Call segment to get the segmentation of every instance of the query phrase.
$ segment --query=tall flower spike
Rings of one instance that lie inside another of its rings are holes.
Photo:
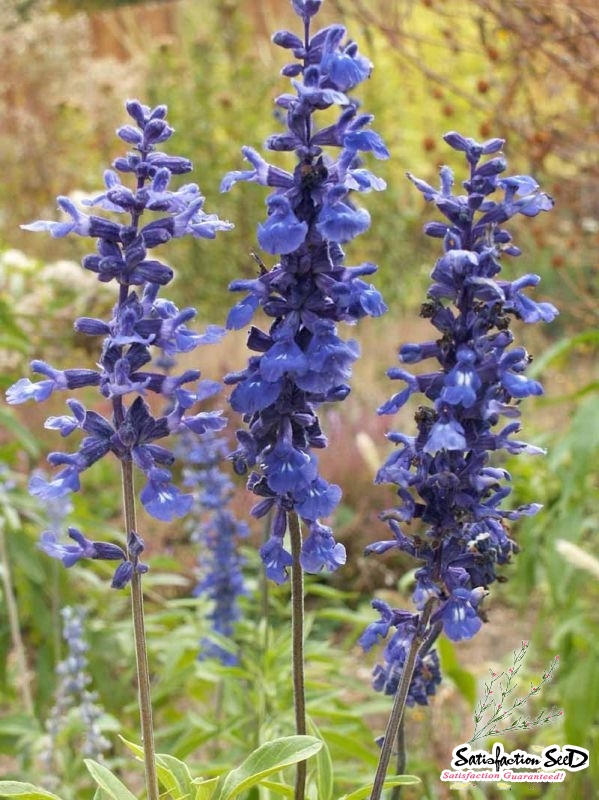
[[[82,756],[102,761],[104,752],[110,748],[110,742],[103,736],[99,723],[104,711],[98,703],[98,695],[88,689],[92,679],[88,672],[87,643],[85,639],[85,609],[66,606],[61,611],[63,623],[63,636],[67,649],[65,657],[56,667],[56,673],[58,680],[54,697],[54,704],[46,721],[47,741],[41,755],[41,760],[46,771],[48,783],[59,784],[56,773],[64,770],[59,767],[60,737],[72,725],[82,737],[78,744],[78,748]],[[78,718],[76,729],[73,723],[75,714]]]
[[[56,391],[98,386],[102,401],[111,403],[112,415],[108,419],[72,398],[66,401],[71,414],[47,419],[46,426],[67,437],[77,430],[85,434],[75,453],[53,452],[47,460],[61,470],[49,480],[38,475],[31,477],[30,492],[45,501],[63,497],[80,488],[80,474],[110,452],[125,465],[135,464],[148,481],[139,496],[147,511],[156,518],[167,521],[186,513],[193,499],[172,485],[170,467],[175,456],[156,442],[181,430],[196,433],[221,429],[226,424],[219,412],[197,412],[194,408],[203,397],[199,371],[190,370],[177,377],[149,368],[152,346],[172,356],[219,339],[225,331],[212,325],[203,336],[186,327],[197,312],[191,307],[180,311],[171,301],[158,297],[160,289],[173,279],[173,269],[150,255],[151,250],[175,237],[189,236],[209,238],[233,226],[202,210],[204,201],[197,184],[189,183],[178,189],[169,189],[170,177],[187,173],[193,168],[189,159],[165,153],[156,148],[172,136],[173,130],[166,120],[167,106],[151,108],[131,99],[125,107],[134,123],[120,127],[116,134],[133,149],[115,161],[114,168],[104,174],[105,190],[84,204],[126,217],[122,222],[84,213],[67,197],[58,197],[58,203],[69,219],[65,222],[39,221],[22,227],[27,230],[46,231],[58,238],[72,233],[97,239],[95,254],[86,256],[82,264],[103,282],[116,281],[119,295],[109,322],[89,317],[76,319],[75,329],[84,335],[104,337],[97,369],[58,370],[42,361],[33,361],[32,368],[43,380],[21,379],[6,391],[9,404],[45,400]],[[76,544],[61,544],[53,531],[44,533],[41,547],[70,566],[81,558],[121,559],[125,554],[116,545],[88,540],[73,528],[69,534]],[[130,546],[139,539],[134,530],[127,530],[127,561],[119,566],[112,586],[123,587],[134,572],[148,569],[137,560],[141,549]],[[144,398],[149,392],[166,398],[171,413],[155,418]],[[133,187],[122,184],[120,174],[133,177]]]
[[[185,465],[183,472],[185,486],[193,491],[194,502],[189,516],[187,526],[198,549],[198,582],[193,591],[194,596],[203,597],[211,604],[209,615],[212,630],[221,637],[232,638],[234,624],[240,617],[238,598],[246,592],[242,571],[243,561],[239,551],[240,541],[248,535],[248,524],[237,519],[229,506],[234,487],[232,481],[220,468],[230,448],[226,438],[213,433],[199,439],[183,433],[176,451],[178,459]],[[225,664],[232,665],[238,662],[234,649],[226,649],[206,637],[201,643],[200,658],[215,657]]]
[[[362,152],[383,159],[389,155],[381,137],[370,128],[373,116],[358,112],[358,103],[347,94],[370,75],[372,66],[353,42],[342,43],[347,31],[340,25],[330,25],[311,35],[312,19],[320,9],[320,1],[293,2],[293,8],[303,22],[304,39],[288,31],[278,31],[273,38],[274,43],[292,52],[296,60],[284,67],[281,74],[290,77],[294,91],[277,97],[276,104],[286,115],[286,130],[268,137],[267,149],[295,153],[295,165],[290,172],[269,164],[250,146],[242,149],[251,168],[230,172],[223,179],[221,189],[227,192],[237,181],[247,181],[270,187],[266,221],[258,226],[258,242],[264,251],[280,259],[270,270],[261,263],[257,279],[233,281],[229,289],[245,294],[230,312],[226,326],[238,329],[248,324],[259,307],[273,320],[268,334],[252,326],[247,345],[254,353],[244,371],[226,376],[225,382],[234,386],[230,399],[232,408],[242,414],[249,430],[238,432],[239,447],[232,457],[237,473],[250,471],[248,487],[261,498],[252,513],[259,517],[273,509],[271,537],[261,550],[268,576],[279,583],[286,579],[291,557],[283,545],[288,513],[297,513],[311,531],[303,544],[301,563],[306,572],[335,569],[345,562],[345,551],[319,519],[333,513],[342,491],[321,478],[313,449],[327,446],[315,409],[322,403],[343,400],[350,391],[347,383],[359,351],[356,341],[344,341],[337,335],[337,322],[354,323],[362,317],[383,315],[386,307],[378,291],[362,279],[377,270],[372,263],[346,268],[341,245],[369,229],[369,212],[353,204],[351,193],[385,189],[385,182],[360,165]],[[318,112],[339,107],[337,122],[318,127]]]
[[[518,418],[520,399],[543,392],[540,384],[524,375],[530,358],[522,347],[512,347],[511,317],[527,322],[550,321],[559,313],[551,303],[537,303],[521,292],[540,281],[537,275],[527,275],[512,282],[500,278],[501,258],[521,253],[502,224],[518,213],[530,216],[552,209],[553,200],[528,176],[501,177],[507,166],[501,151],[504,140],[494,139],[481,143],[450,132],[444,140],[466,158],[470,174],[463,184],[466,194],[453,194],[454,176],[448,167],[441,168],[441,184],[438,190],[412,175],[407,175],[428,202],[433,202],[446,220],[427,223],[425,233],[442,240],[443,252],[432,272],[433,282],[420,312],[439,332],[439,338],[419,344],[404,344],[398,353],[401,363],[411,364],[434,357],[438,368],[415,376],[402,369],[390,369],[387,375],[408,385],[378,410],[383,415],[397,412],[412,394],[424,394],[427,402],[416,410],[416,437],[396,433],[388,434],[397,447],[380,469],[375,482],[396,484],[400,504],[382,515],[388,522],[393,538],[368,546],[367,552],[381,553],[398,548],[418,560],[413,601],[418,613],[409,615],[376,600],[373,604],[382,618],[369,626],[360,641],[365,650],[395,629],[384,651],[384,663],[375,667],[374,688],[394,695],[410,647],[422,618],[426,629],[418,632],[423,645],[416,662],[407,702],[425,704],[440,680],[436,652],[431,648],[440,631],[454,641],[472,638],[482,626],[481,602],[496,577],[496,566],[506,564],[518,548],[508,534],[507,521],[538,512],[537,503],[506,511],[502,503],[510,492],[508,471],[491,463],[495,451],[541,453],[540,449],[510,438],[521,428],[516,421],[501,426],[501,417]],[[425,527],[421,536],[409,536],[403,526],[419,518]]]

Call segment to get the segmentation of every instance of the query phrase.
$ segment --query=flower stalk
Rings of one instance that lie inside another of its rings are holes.
[[[389,154],[380,136],[369,128],[373,116],[359,112],[359,104],[347,94],[370,75],[372,64],[359,52],[355,42],[343,43],[346,32],[342,25],[331,25],[313,32],[313,20],[321,6],[320,0],[294,0],[293,7],[302,22],[302,37],[285,30],[274,33],[273,42],[293,54],[296,60],[284,67],[281,74],[290,78],[294,91],[280,95],[275,102],[286,118],[286,130],[269,136],[265,145],[270,151],[294,153],[296,162],[291,171],[270,164],[249,145],[241,149],[251,168],[231,171],[222,179],[221,191],[228,191],[241,180],[271,188],[266,201],[268,218],[258,226],[257,239],[262,250],[279,258],[270,270],[258,255],[259,276],[252,280],[235,280],[229,288],[244,295],[227,316],[228,329],[246,328],[259,307],[272,322],[267,332],[251,326],[247,343],[252,354],[245,370],[227,375],[224,382],[232,387],[230,406],[242,416],[248,428],[237,432],[239,447],[231,456],[237,474],[249,474],[247,487],[259,498],[251,513],[258,518],[273,513],[269,539],[260,549],[267,576],[278,583],[286,582],[293,559],[284,542],[292,514],[297,514],[307,532],[301,543],[300,563],[304,572],[334,571],[345,563],[345,549],[321,519],[331,516],[339,502],[342,490],[320,476],[315,451],[328,446],[317,412],[322,403],[342,402],[350,392],[348,381],[360,348],[355,340],[343,341],[337,333],[337,322],[354,323],[365,316],[380,316],[387,309],[378,290],[361,279],[377,270],[372,262],[346,268],[342,246],[364,232],[371,226],[368,211],[353,204],[352,193],[384,190],[385,182],[361,166],[365,152],[384,160]],[[340,111],[336,122],[323,126],[314,121],[323,110]]]
[[[301,562],[301,553],[302,541],[300,521],[297,513],[290,513],[289,518],[290,547],[292,556],[291,575],[292,642],[292,658],[293,690],[296,734],[303,735],[307,733],[306,714],[305,681],[304,634],[304,577]],[[303,800],[305,795],[306,773],[306,761],[298,762],[296,773],[295,793],[294,800]]]
[[[131,579],[131,588],[132,620],[133,624],[141,734],[144,754],[144,770],[148,800],[159,800],[159,791],[156,764],[150,675],[145,628],[142,576],[139,571],[134,570]],[[132,461],[123,461],[121,465],[122,479],[123,507],[127,537],[127,559],[134,562],[137,558],[133,542],[137,526]]]
[[[175,277],[171,267],[151,256],[149,252],[175,238],[186,236],[211,239],[233,225],[203,211],[204,199],[196,183],[188,183],[175,190],[169,189],[171,178],[191,172],[193,164],[186,158],[165,153],[158,147],[175,133],[166,120],[167,106],[149,107],[130,99],[125,108],[134,124],[120,126],[117,136],[132,148],[125,156],[117,158],[104,174],[105,192],[82,203],[126,218],[123,222],[84,212],[66,195],[57,200],[67,219],[60,221],[39,220],[22,227],[31,231],[45,231],[58,238],[73,234],[96,240],[96,253],[87,255],[81,264],[103,283],[116,282],[119,292],[110,321],[85,316],[74,321],[77,332],[92,337],[104,336],[97,369],[76,368],[60,370],[40,360],[32,362],[32,370],[42,376],[42,380],[21,379],[7,390],[7,401],[13,404],[45,400],[57,391],[97,387],[103,404],[109,403],[113,413],[109,419],[72,398],[66,401],[71,414],[47,418],[45,426],[67,437],[76,431],[85,433],[75,453],[55,452],[48,454],[49,463],[61,469],[49,480],[34,474],[29,483],[30,493],[48,502],[80,490],[81,474],[110,452],[120,463],[125,531],[124,547],[116,543],[90,540],[76,528],[68,528],[70,543],[60,541],[60,531],[46,530],[41,534],[40,547],[69,568],[83,559],[119,561],[111,581],[112,589],[124,589],[130,582],[140,711],[148,800],[159,800],[153,735],[151,690],[144,622],[142,576],[149,568],[139,560],[145,544],[137,532],[133,466],[144,475],[146,482],[138,497],[148,514],[167,522],[187,514],[193,503],[193,496],[181,492],[171,479],[175,454],[156,442],[175,434],[197,435],[222,430],[227,423],[219,411],[193,413],[194,406],[220,390],[214,381],[201,381],[198,369],[171,376],[158,362],[150,367],[153,347],[169,358],[219,340],[225,330],[211,325],[203,335],[190,330],[186,324],[197,315],[192,307],[181,309],[158,293]],[[151,392],[161,397],[168,411],[156,418],[145,398]],[[120,173],[133,178],[133,189],[122,182]],[[151,212],[150,222],[143,214]]]
[[[229,399],[233,410],[243,415],[247,428],[237,432],[239,447],[231,456],[237,474],[249,474],[247,486],[260,498],[251,511],[256,518],[271,516],[270,535],[260,551],[268,578],[280,584],[288,580],[291,567],[292,597],[292,664],[297,734],[306,732],[304,676],[304,574],[337,569],[346,562],[345,548],[321,520],[331,516],[340,500],[341,488],[328,483],[319,473],[315,450],[328,446],[316,411],[324,403],[344,401],[350,391],[348,381],[360,348],[355,340],[343,341],[337,333],[337,322],[354,323],[365,316],[380,316],[387,309],[378,290],[361,279],[377,270],[372,263],[346,268],[342,246],[370,228],[369,212],[353,204],[352,193],[384,189],[386,183],[361,166],[364,152],[384,160],[389,154],[380,136],[369,128],[373,116],[359,112],[359,104],[347,94],[371,75],[372,63],[360,54],[354,41],[343,42],[347,31],[340,25],[330,25],[314,32],[312,25],[322,0],[293,0],[293,8],[302,21],[302,36],[286,30],[275,32],[274,43],[293,54],[295,61],[284,66],[281,73],[290,79],[294,92],[282,94],[275,101],[286,117],[286,130],[267,137],[267,149],[296,155],[292,172],[268,163],[255,149],[246,146],[241,149],[251,168],[229,172],[222,180],[221,190],[229,191],[239,180],[269,186],[266,221],[258,226],[257,239],[263,250],[279,259],[270,270],[259,256],[254,256],[261,270],[255,280],[236,280],[228,288],[245,295],[228,313],[227,328],[245,328],[259,307],[273,320],[268,332],[251,327],[247,346],[253,353],[245,370],[225,376],[225,383],[235,386]],[[298,764],[295,799],[304,800],[306,778],[305,763]],[[337,121],[321,127],[314,121],[321,111],[339,109]],[[291,553],[285,546],[289,530]]]
[[[391,713],[388,721],[374,779],[370,800],[380,800],[394,745],[400,738],[399,733],[403,726],[405,709],[412,681],[417,664],[422,658],[440,632],[440,626],[434,626],[432,630],[427,630],[434,603],[430,600],[423,610],[418,628],[413,635],[404,663],[399,684],[396,691]],[[404,763],[405,769],[405,747],[403,752],[399,753],[399,757]]]
[[[432,283],[420,312],[438,332],[435,340],[401,345],[399,360],[406,366],[435,358],[434,369],[416,374],[402,368],[390,368],[388,376],[407,385],[379,408],[378,414],[396,414],[414,394],[425,397],[415,414],[416,435],[392,432],[387,437],[397,446],[377,473],[376,482],[397,485],[398,505],[380,514],[390,528],[392,538],[370,545],[365,552],[380,554],[396,548],[410,555],[417,563],[412,599],[417,613],[392,608],[380,599],[372,602],[381,619],[369,625],[359,641],[366,650],[388,636],[383,663],[375,667],[373,687],[390,695],[402,692],[394,705],[391,734],[396,732],[405,705],[427,705],[441,679],[437,652],[417,645],[419,641],[433,642],[441,632],[454,642],[472,638],[481,629],[485,616],[482,603],[496,577],[496,567],[508,563],[519,547],[509,536],[509,522],[539,512],[540,505],[532,502],[514,509],[504,507],[504,500],[511,492],[509,472],[494,462],[497,452],[539,454],[545,451],[512,437],[519,431],[520,400],[543,393],[542,385],[524,374],[531,358],[523,347],[516,347],[510,325],[511,316],[526,323],[551,322],[558,312],[551,303],[534,301],[523,291],[538,284],[540,277],[530,273],[510,282],[499,277],[503,258],[521,255],[503,224],[517,214],[533,217],[552,208],[553,202],[531,176],[502,176],[508,165],[502,153],[503,139],[491,139],[480,143],[451,131],[443,139],[467,161],[467,178],[461,184],[466,193],[454,192],[454,172],[447,166],[441,167],[439,189],[408,173],[408,178],[445,218],[427,223],[424,232],[442,242],[443,250],[431,273]],[[421,525],[415,534],[406,528],[414,521]],[[383,757],[391,745],[387,735]]]

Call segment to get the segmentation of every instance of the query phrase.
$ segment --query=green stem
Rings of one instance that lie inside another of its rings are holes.
[[[433,637],[431,631],[427,629],[433,607],[434,599],[430,599],[426,604],[421,615],[417,630],[414,635],[403,668],[400,682],[397,689],[390,717],[387,726],[371,793],[369,800],[380,800],[383,787],[393,749],[403,718],[407,697],[420,651],[428,648]]]
[[[304,669],[304,591],[303,572],[300,561],[302,539],[299,518],[295,512],[291,512],[288,517],[291,546],[292,564],[291,596],[292,608],[292,660],[296,732],[299,736],[306,734],[306,715]],[[298,762],[297,768],[294,800],[304,800],[306,779],[306,761]]]
[[[131,581],[131,596],[138,685],[138,697],[144,758],[146,785],[148,800],[159,800],[159,793],[156,766],[151,696],[151,687],[146,642],[141,574],[134,570]],[[128,538],[131,533],[136,532],[136,516],[132,461],[122,461],[122,478],[125,524]]]
[[[31,689],[31,675],[28,668],[25,646],[21,634],[18,613],[18,608],[12,582],[12,577],[4,529],[4,519],[0,517],[0,559],[2,578],[10,632],[18,670],[18,686],[23,706],[28,715],[34,716],[34,707]]]

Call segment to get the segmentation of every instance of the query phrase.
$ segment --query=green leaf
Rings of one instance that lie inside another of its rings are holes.
[[[0,781],[0,797],[18,797],[22,800],[62,800],[58,796],[45,790],[28,783],[24,783],[16,781]]]
[[[324,739],[313,720],[308,720],[308,726],[310,733],[319,739],[323,745],[316,757],[316,781],[318,790],[317,795],[319,800],[331,800],[333,794],[334,772],[333,764],[330,751]]]
[[[192,776],[186,764],[182,761],[169,754],[156,754],[156,768],[158,779],[166,791],[170,793],[172,800],[184,800],[184,798],[190,797],[193,791],[193,783]],[[143,748],[135,743],[131,742],[121,736],[119,737],[128,748],[136,755],[143,759]]]
[[[383,785],[383,788],[391,788],[395,786],[406,785],[413,785],[420,782],[420,780],[417,776],[407,775],[402,775],[400,776],[396,776],[386,779]],[[372,791],[372,784],[366,785],[348,795],[343,796],[338,800],[367,800],[367,799]]]
[[[7,736],[15,739],[33,733],[37,735],[40,733],[40,727],[36,720],[29,715],[24,713],[16,713],[11,715],[7,714],[0,721],[0,736]]]
[[[543,354],[536,358],[528,371],[531,376],[535,377],[542,373],[548,366],[561,361],[570,355],[572,351],[585,347],[594,348],[599,344],[599,330],[592,329],[564,338],[545,350]]]
[[[310,736],[295,735],[278,739],[263,744],[248,757],[240,766],[221,777],[214,796],[214,800],[230,800],[271,774],[285,767],[307,759],[318,752],[322,746],[322,742],[314,737]]]
[[[213,778],[208,780],[194,779],[193,784],[197,786],[194,800],[212,800],[214,791],[218,782],[219,778]]]
[[[329,730],[327,733],[327,740],[329,744],[335,747],[341,752],[358,762],[362,762],[366,766],[370,765],[374,770],[378,761],[378,753],[375,753],[373,748],[367,746],[356,737],[348,737],[345,733]]]
[[[464,698],[474,710],[477,698],[476,678],[468,671],[461,667],[457,658],[454,646],[446,637],[440,637],[437,641],[437,646],[440,658],[442,673],[452,680]]]
[[[16,322],[14,312],[14,304],[9,304],[3,297],[0,301],[0,348],[10,350],[16,350],[22,353],[26,354],[29,350],[31,346],[30,338]]]
[[[30,456],[34,457],[39,456],[39,445],[35,436],[22,424],[18,420],[12,410],[4,408],[0,408],[0,426],[17,439]]]
[[[294,787],[274,781],[263,780],[260,785],[271,792],[274,792],[276,796],[291,798],[294,798],[295,792]]]
[[[121,735],[118,737],[133,754],[137,756],[142,760],[144,754],[143,747],[135,743],[128,740]]]
[[[106,767],[91,759],[84,759],[85,765],[98,786],[108,794],[114,800],[138,800],[117,777]]]
[[[172,755],[166,754],[157,754],[156,758],[156,762],[158,777],[162,784],[172,794],[172,800],[184,800],[184,798],[190,797],[193,789],[192,776],[186,764]]]

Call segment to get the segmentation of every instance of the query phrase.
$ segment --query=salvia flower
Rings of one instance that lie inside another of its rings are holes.
[[[104,173],[105,191],[86,203],[125,219],[118,221],[84,213],[67,197],[58,197],[58,205],[69,219],[65,222],[39,221],[23,226],[25,230],[48,231],[55,238],[75,234],[96,239],[96,253],[84,257],[83,267],[95,274],[101,282],[116,281],[119,296],[109,321],[84,316],[75,321],[75,330],[86,335],[103,338],[97,368],[59,370],[40,360],[32,362],[32,370],[43,378],[36,382],[24,377],[6,391],[9,404],[46,400],[55,392],[96,386],[103,400],[109,402],[113,414],[108,419],[73,398],[66,401],[71,414],[48,418],[45,426],[68,438],[75,430],[84,434],[75,453],[52,452],[47,460],[60,470],[50,479],[35,475],[30,482],[30,492],[45,501],[60,498],[80,489],[80,475],[109,452],[122,462],[132,462],[146,477],[140,498],[149,514],[166,521],[187,513],[193,501],[173,485],[170,468],[175,456],[156,442],[185,429],[196,433],[221,429],[226,424],[219,412],[197,412],[193,409],[202,398],[199,371],[189,370],[177,377],[149,368],[153,346],[170,355],[189,352],[201,344],[217,341],[225,331],[213,325],[201,336],[186,326],[197,314],[193,308],[178,309],[172,302],[158,296],[160,289],[173,279],[173,269],[152,256],[151,251],[174,237],[190,236],[213,239],[217,232],[233,226],[202,210],[204,201],[196,184],[187,184],[178,189],[169,188],[171,176],[188,173],[193,167],[188,159],[165,153],[156,148],[174,134],[166,119],[167,106],[148,107],[133,99],[125,107],[134,123],[119,127],[117,134],[133,150],[113,163],[114,169]],[[63,544],[50,532],[42,538],[42,548],[69,566],[81,558],[119,559],[116,546],[88,540],[73,528],[68,532],[75,544]],[[169,402],[169,416],[154,416],[145,398],[149,394],[161,395]],[[114,585],[124,585],[127,573],[136,568],[131,564],[120,567]],[[120,175],[131,176],[132,187],[122,184]]]
[[[56,773],[61,771],[59,754],[62,748],[61,736],[67,735],[68,729],[77,730],[77,738],[76,747],[81,756],[101,761],[110,744],[101,732],[100,721],[104,713],[98,702],[98,695],[88,689],[92,679],[88,672],[87,643],[85,637],[85,621],[86,615],[84,609],[67,606],[61,610],[63,625],[62,632],[67,651],[64,658],[56,667],[57,684],[54,696],[54,704],[46,721],[47,741],[41,756],[48,777],[52,776],[57,777]],[[74,722],[75,716],[77,720],[76,728]]]
[[[68,494],[63,496],[46,500],[40,506],[46,519],[47,525],[46,533],[53,534],[57,539],[62,533],[65,526],[65,522],[72,512],[74,507]],[[36,470],[33,475],[38,480],[47,480],[46,475],[40,470]]]
[[[98,542],[89,540],[77,529],[73,527],[68,527],[68,535],[75,544],[64,544],[60,542],[57,533],[51,530],[44,531],[40,538],[40,547],[47,554],[62,561],[65,567],[70,567],[82,559],[121,560],[125,558],[125,553],[122,548],[117,545],[105,542]]]
[[[521,428],[518,422],[501,423],[518,417],[521,399],[543,393],[541,384],[525,375],[530,359],[523,347],[513,347],[514,337],[509,327],[511,317],[525,322],[550,321],[559,313],[551,303],[537,303],[522,292],[540,281],[537,275],[528,275],[511,282],[500,277],[501,259],[521,253],[502,224],[517,214],[532,216],[551,209],[554,201],[528,176],[501,177],[507,166],[502,153],[503,139],[493,139],[480,143],[452,132],[444,140],[466,158],[470,173],[462,185],[466,193],[454,194],[454,172],[442,166],[439,190],[408,173],[415,186],[446,219],[427,223],[425,233],[441,240],[443,251],[432,272],[432,284],[420,313],[440,332],[435,340],[400,347],[399,361],[409,365],[434,358],[437,367],[415,375],[401,368],[389,369],[388,376],[406,385],[378,410],[382,414],[394,414],[414,395],[425,395],[415,415],[417,435],[389,434],[396,447],[378,472],[376,482],[397,485],[398,506],[383,513],[393,538],[370,545],[366,552],[383,553],[391,549],[403,550],[418,562],[413,598],[417,613],[410,615],[377,601],[373,604],[382,618],[368,627],[360,642],[367,649],[394,629],[385,648],[383,665],[376,666],[374,688],[394,694],[409,648],[426,609],[425,629],[418,632],[424,644],[419,653],[408,702],[424,703],[440,679],[437,657],[431,646],[441,631],[454,642],[474,637],[485,619],[480,607],[489,586],[496,578],[496,567],[507,563],[518,547],[510,537],[507,522],[536,512],[541,506],[533,503],[509,510],[503,504],[510,491],[508,471],[492,463],[496,451],[540,453],[544,451],[512,438]],[[417,536],[408,535],[404,526],[420,519],[424,532]]]
[[[293,2],[293,8],[303,22],[303,39],[289,31],[278,31],[272,41],[293,54],[295,60],[284,67],[281,74],[290,78],[294,91],[280,95],[275,102],[286,118],[286,129],[267,138],[268,150],[295,153],[295,166],[289,171],[270,164],[250,146],[241,149],[250,167],[226,174],[220,188],[226,192],[238,181],[254,182],[272,189],[266,200],[267,219],[258,226],[257,237],[262,250],[280,259],[270,270],[260,262],[260,274],[255,279],[234,281],[229,288],[244,295],[228,314],[227,327],[238,329],[248,324],[259,307],[273,320],[268,333],[252,326],[247,345],[254,353],[244,371],[226,376],[225,382],[234,387],[229,400],[233,409],[242,414],[249,430],[238,432],[239,446],[232,458],[238,474],[250,473],[248,487],[261,498],[252,513],[258,517],[272,511],[272,535],[261,551],[268,575],[277,582],[285,581],[291,557],[283,545],[288,513],[297,513],[311,531],[303,544],[301,563],[306,572],[335,569],[345,562],[345,551],[319,519],[333,513],[342,491],[321,478],[313,449],[327,446],[315,409],[322,403],[343,400],[349,392],[348,380],[360,350],[355,340],[343,341],[337,334],[337,322],[353,323],[365,316],[380,316],[386,309],[380,293],[364,279],[377,270],[373,263],[345,267],[342,245],[368,230],[370,223],[369,212],[353,203],[352,193],[384,189],[386,183],[361,165],[364,152],[384,160],[389,154],[380,136],[370,128],[373,116],[363,113],[348,93],[370,76],[372,65],[346,37],[342,25],[331,25],[311,34],[311,26],[321,2]],[[318,126],[318,113],[337,108],[337,121]]]
[[[240,541],[248,535],[248,524],[237,519],[230,507],[234,486],[231,480],[222,470],[222,465],[229,450],[227,439],[211,432],[200,439],[183,434],[177,448],[177,457],[184,465],[183,473],[185,486],[193,492],[193,502],[187,526],[191,533],[191,538],[198,546],[198,582],[193,591],[194,596],[206,598],[212,604],[209,614],[212,630],[222,637],[231,638],[234,631],[234,624],[240,617],[238,598],[246,592],[242,570],[243,560],[239,550]],[[237,657],[231,649],[226,649],[213,641],[206,638],[201,641],[200,658],[213,657],[228,665],[237,664]]]

